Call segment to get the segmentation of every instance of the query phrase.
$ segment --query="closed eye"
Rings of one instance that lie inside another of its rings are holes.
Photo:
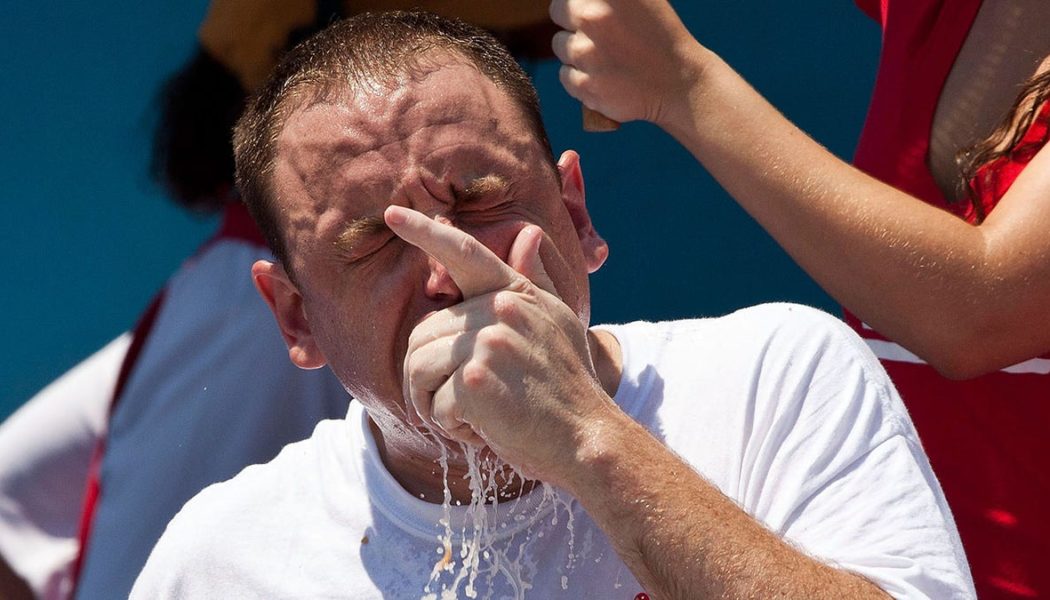
[[[374,216],[357,219],[348,224],[335,240],[334,245],[338,254],[346,260],[352,262],[366,258],[379,251],[395,237],[393,233],[386,225],[382,216]]]
[[[498,175],[490,174],[470,181],[462,191],[452,190],[457,206],[488,205],[494,203],[499,203],[509,195],[511,185],[506,179]]]

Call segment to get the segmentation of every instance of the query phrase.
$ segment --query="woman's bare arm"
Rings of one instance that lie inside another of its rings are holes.
[[[873,327],[916,353],[948,377],[973,377],[1039,355],[1050,348],[1050,321],[1045,316],[1050,284],[1050,151],[1040,151],[985,223],[976,227],[868,176],[835,157],[782,116],[721,59],[694,40],[665,0],[555,0],[550,10],[555,21],[568,31],[556,35],[553,48],[564,63],[562,81],[569,93],[617,121],[648,120],[663,128],[683,144],[742,205],[827,292]]]

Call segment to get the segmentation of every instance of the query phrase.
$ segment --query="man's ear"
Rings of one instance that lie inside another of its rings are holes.
[[[303,303],[303,297],[282,266],[265,260],[259,260],[254,263],[251,270],[253,280],[258,291],[272,311],[289,351],[289,357],[292,363],[303,369],[317,369],[328,363],[316,343],[314,335],[305,314]]]
[[[579,155],[574,151],[568,150],[561,155],[558,164],[562,187],[562,200],[569,213],[578,236],[586,265],[590,273],[597,271],[607,259],[609,251],[607,243],[598,234],[592,223],[585,201],[585,189]]]

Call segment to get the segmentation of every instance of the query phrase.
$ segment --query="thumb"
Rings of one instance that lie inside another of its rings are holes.
[[[558,296],[556,288],[546,271],[538,250],[542,244],[544,235],[542,230],[533,224],[522,229],[518,234],[511,247],[508,257],[508,265],[516,271],[528,279],[535,285],[551,294]]]

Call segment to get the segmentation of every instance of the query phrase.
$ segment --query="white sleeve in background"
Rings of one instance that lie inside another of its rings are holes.
[[[79,364],[33,397],[0,425],[0,555],[40,598],[61,598],[69,594],[69,569],[78,552],[77,536],[89,464],[96,445],[105,430],[109,408],[117,378],[132,336],[125,333]]]

